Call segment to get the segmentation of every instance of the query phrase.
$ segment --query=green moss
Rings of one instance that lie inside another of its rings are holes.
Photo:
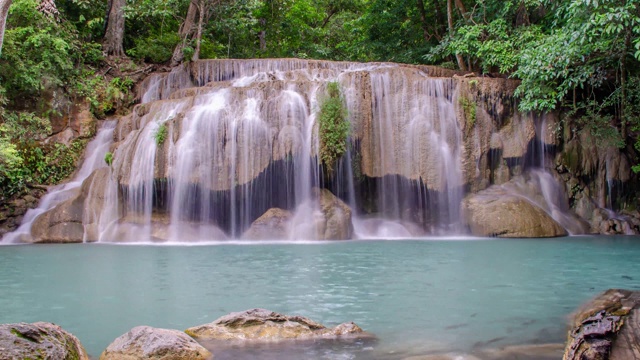
[[[320,143],[319,156],[322,163],[329,174],[333,173],[335,164],[339,158],[343,156],[347,149],[347,140],[350,128],[346,107],[339,86],[338,82],[330,82],[327,86],[327,93],[325,97],[320,100],[320,111],[318,116],[319,126],[319,137]]]
[[[467,132],[474,127],[476,121],[476,117],[477,105],[475,101],[472,101],[462,95],[459,99],[459,104],[463,109],[465,117],[466,122],[466,126]]]

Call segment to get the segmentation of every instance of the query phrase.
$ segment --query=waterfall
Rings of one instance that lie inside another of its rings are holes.
[[[140,103],[111,130],[116,142],[112,166],[97,169],[87,182],[84,219],[85,241],[124,242],[164,241],[182,243],[244,239],[256,220],[269,213],[279,214],[275,222],[286,222],[286,230],[277,237],[294,240],[314,239],[342,216],[347,217],[355,238],[403,238],[420,236],[464,234],[466,226],[460,212],[465,192],[482,190],[494,182],[505,183],[526,169],[527,178],[520,183],[511,180],[509,187],[549,213],[565,227],[571,227],[571,221],[562,218],[568,210],[561,187],[546,170],[547,119],[509,112],[501,97],[483,98],[470,92],[466,78],[432,76],[446,73],[425,67],[386,63],[363,63],[286,59],[258,59],[254,60],[206,60],[176,67],[170,72],[150,75],[140,86]],[[346,154],[339,159],[332,174],[327,173],[319,160],[318,115],[327,85],[336,81],[344,98],[350,129]],[[468,106],[478,107],[472,120],[465,115]],[[87,153],[102,158],[105,154],[91,147]],[[339,218],[330,218],[329,212],[337,212]],[[528,148],[535,136],[535,150]],[[498,101],[482,106],[479,101]]]
[[[94,170],[102,167],[106,167],[105,156],[109,149],[113,141],[113,132],[117,122],[116,120],[105,120],[102,124],[95,137],[92,141],[88,143],[85,152],[86,156],[80,168],[69,182],[50,188],[46,195],[41,199],[37,208],[28,210],[23,219],[19,228],[3,237],[1,242],[6,243],[11,243],[22,242],[26,238],[30,237],[32,224],[37,217],[52,208],[70,198],[78,191],[84,180],[88,178]]]
[[[152,75],[141,86],[141,105],[117,129],[119,144],[105,189],[92,188],[92,192],[105,199],[99,226],[99,241],[152,239],[178,242],[238,238],[268,209],[278,207],[292,212],[290,239],[303,239],[314,233],[319,207],[312,199],[312,188],[326,186],[353,209],[356,236],[411,236],[461,230],[459,205],[462,197],[463,178],[460,164],[462,137],[455,110],[456,84],[451,78],[430,78],[421,68],[382,63],[371,64],[284,59],[280,60],[210,60],[176,68],[172,72]],[[327,82],[338,82],[344,95],[351,126],[347,155],[340,160],[333,179],[324,179],[317,159],[318,145],[316,117]],[[155,142],[154,135],[160,126],[166,127],[168,136],[162,145]],[[366,209],[364,202],[377,202],[375,209]]]

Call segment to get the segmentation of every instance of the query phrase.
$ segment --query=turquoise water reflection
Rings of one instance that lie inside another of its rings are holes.
[[[0,246],[0,323],[46,321],[57,323],[79,337],[91,355],[96,356],[115,338],[137,325],[182,329],[211,321],[230,312],[260,307],[290,314],[301,314],[330,326],[352,320],[381,339],[372,349],[364,349],[379,357],[383,354],[408,354],[447,350],[467,351],[486,346],[563,341],[565,317],[581,303],[601,291],[613,287],[640,289],[640,237],[584,237],[543,240],[498,240],[360,241],[302,244],[209,245],[205,246],[127,246],[102,245]],[[357,358],[363,352],[345,349]]]

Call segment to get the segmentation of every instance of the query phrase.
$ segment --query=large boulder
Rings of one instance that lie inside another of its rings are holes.
[[[100,357],[100,360],[136,360],[140,359],[157,360],[203,360],[212,358],[211,353],[191,338],[184,333],[177,330],[164,329],[145,326],[138,326],[114,340],[103,352]]]
[[[55,324],[42,322],[37,322],[30,324],[26,323],[4,324],[0,324],[0,360],[29,359],[74,360],[90,360],[79,340],[74,336]]]
[[[84,197],[79,194],[58,205],[52,209],[38,216],[33,222],[30,242],[37,243],[79,243],[83,241],[84,233],[83,219],[84,207]]]
[[[492,236],[508,238],[532,238],[566,236],[567,231],[543,210],[522,197],[497,190],[493,190],[471,195],[464,199],[462,206],[463,215],[473,235],[480,236]]]
[[[601,294],[577,310],[573,317],[563,360],[629,360],[640,359],[640,291],[634,291],[615,289],[610,289]]]
[[[254,221],[249,229],[244,233],[243,238],[260,240],[265,239],[286,239],[289,235],[289,223],[292,217],[291,212],[278,208],[271,208],[264,213],[264,214]]]
[[[251,340],[274,341],[293,339],[336,338],[349,335],[364,336],[370,336],[354,323],[344,323],[332,328],[328,328],[307,318],[300,316],[290,316],[263,309],[252,309],[247,311],[233,313],[223,316],[211,323],[189,328],[185,332],[194,338],[205,340]]]
[[[317,239],[322,240],[344,240],[351,239],[353,235],[352,213],[351,208],[338,198],[332,194],[329,190],[325,189],[313,188],[313,194],[319,203],[322,216],[317,223]]]

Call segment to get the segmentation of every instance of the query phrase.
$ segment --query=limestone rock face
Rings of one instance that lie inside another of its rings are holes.
[[[567,232],[552,218],[543,210],[521,197],[509,194],[496,189],[489,189],[475,195],[471,195],[464,199],[462,207],[464,217],[471,230],[472,234],[478,236],[493,236],[509,238],[523,237],[525,238],[566,236]]]
[[[272,208],[268,210],[261,216],[252,223],[251,227],[247,230],[243,236],[243,238],[252,239],[283,239],[288,237],[289,229],[289,222],[292,216],[291,212],[278,208]]]
[[[640,359],[640,292],[616,289],[609,289],[577,310],[573,317],[563,360],[629,360]]]
[[[77,338],[53,323],[37,322],[30,324],[26,323],[4,324],[0,325],[0,360],[27,359],[45,359],[68,360],[89,360],[85,350]]]
[[[211,323],[189,328],[185,332],[196,339],[211,340],[251,340],[274,341],[294,339],[333,338],[348,335],[368,335],[359,327],[353,323],[345,323],[333,328],[328,328],[307,318],[300,316],[289,316],[263,309],[252,309],[241,312],[232,313],[224,316]]]
[[[100,360],[135,360],[139,359],[160,360],[203,360],[212,358],[211,353],[191,338],[184,333],[177,330],[163,329],[146,326],[138,326],[113,341],[103,352],[100,357]]]
[[[349,206],[335,196],[329,190],[314,188],[313,193],[318,199],[321,211],[323,216],[321,220],[317,222],[317,232],[319,240],[343,240],[352,239],[353,233],[352,212]]]
[[[106,186],[106,182],[109,174],[109,168],[100,168],[90,175],[83,183],[80,189],[67,200],[38,216],[35,220],[32,226],[31,238],[26,240],[33,243],[79,243],[85,241],[85,223],[88,227],[95,222],[99,212],[101,211],[104,198],[99,196],[89,196],[90,189],[94,182],[99,186]],[[89,241],[93,241],[97,240],[97,234],[94,234],[95,231],[89,231]]]
[[[78,243],[83,241],[84,233],[83,219],[84,205],[84,197],[80,196],[76,196],[37,217],[32,226],[32,235],[31,242],[36,243]]]

